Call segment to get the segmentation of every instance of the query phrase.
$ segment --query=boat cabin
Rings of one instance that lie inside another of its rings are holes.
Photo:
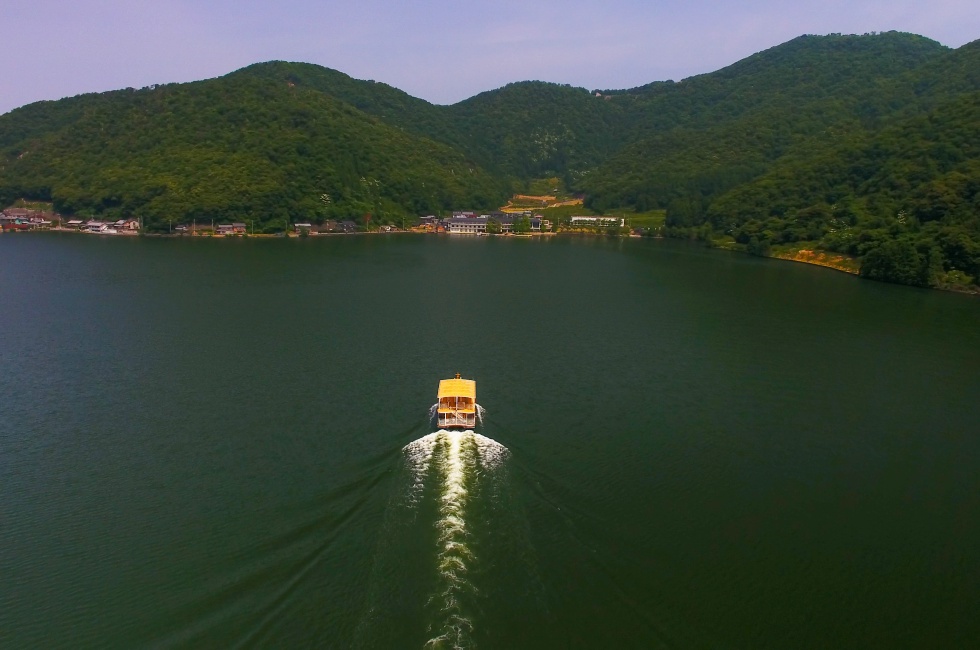
[[[440,381],[438,390],[437,425],[440,429],[473,429],[476,424],[476,418],[477,412],[475,380],[462,379],[457,372],[455,379],[445,379]]]

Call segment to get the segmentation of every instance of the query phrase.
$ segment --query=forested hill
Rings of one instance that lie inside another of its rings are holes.
[[[291,83],[281,83],[263,74],[235,73],[216,80],[112,92],[32,105],[0,117],[0,145],[4,146],[0,188],[5,202],[21,197],[53,200],[57,210],[70,214],[139,215],[152,227],[189,219],[256,220],[259,229],[283,229],[290,220],[344,218],[370,213],[395,221],[407,215],[449,209],[457,205],[496,206],[509,189],[457,149],[405,131],[318,90]]]
[[[389,86],[307,63],[263,62],[208,81],[115,91],[29,105],[0,116],[0,203],[22,198],[53,201],[59,211],[84,215],[141,215],[152,229],[192,218],[255,219],[256,229],[277,230],[289,221],[372,215],[375,223],[453,208],[492,208],[536,177],[559,176],[595,210],[666,208],[669,235],[725,240],[763,254],[779,246],[806,245],[862,257],[866,276],[920,284],[964,283],[980,277],[980,172],[977,161],[980,43],[952,50],[921,36],[891,32],[861,36],[802,36],[711,73],[677,81],[658,81],[634,89],[594,91],[538,81],[514,83],[450,106],[434,105]]]
[[[596,207],[603,208],[627,204],[642,208],[666,207],[677,198],[698,205],[723,190],[750,179],[792,149],[835,134],[833,138],[868,127],[903,106],[889,104],[890,95],[881,91],[897,78],[949,52],[929,39],[901,34],[884,34],[871,37],[805,36],[753,56],[717,72],[694,77],[675,84],[613,95],[613,102],[628,104],[637,136],[584,183]]]
[[[455,133],[447,107],[430,103],[383,83],[366,80],[357,80],[341,72],[313,64],[275,61],[251,65],[228,75],[225,79],[252,78],[267,80],[279,85],[315,91],[346,103],[358,110],[408,132],[452,144],[456,143]]]
[[[980,42],[974,42],[888,80],[881,80],[849,121],[838,122],[773,158],[757,176],[731,185],[708,189],[694,185],[668,204],[668,222],[676,234],[728,235],[752,251],[765,255],[775,247],[794,245],[839,252],[861,258],[861,274],[871,278],[925,286],[967,286],[980,280]]]

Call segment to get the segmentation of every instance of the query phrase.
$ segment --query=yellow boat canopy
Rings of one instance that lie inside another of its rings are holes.
[[[466,397],[475,400],[476,396],[476,381],[472,380],[456,378],[457,379],[450,379],[440,380],[438,394],[438,399],[445,397]]]

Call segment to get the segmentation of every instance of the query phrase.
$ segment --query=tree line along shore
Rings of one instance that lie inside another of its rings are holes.
[[[56,213],[13,208],[0,212],[0,232],[63,232],[105,236],[244,238],[302,238],[322,236],[408,233],[483,236],[515,236],[519,237],[569,235],[584,235],[608,237],[664,238],[664,226],[641,218],[635,226],[624,217],[578,216],[557,218],[553,221],[530,213],[481,215],[475,212],[457,212],[451,217],[430,216],[418,218],[409,226],[404,228],[389,224],[371,225],[369,220],[326,221],[322,223],[296,222],[281,232],[271,233],[254,233],[245,222],[176,224],[166,231],[145,232],[137,219],[126,219],[110,222],[88,219],[65,218]],[[861,260],[847,255],[795,246],[783,246],[776,250],[750,250],[730,240],[721,239],[705,242],[711,247],[776,259],[819,266],[850,274],[877,279],[862,270]],[[980,295],[980,287],[967,285],[933,286],[940,289]]]

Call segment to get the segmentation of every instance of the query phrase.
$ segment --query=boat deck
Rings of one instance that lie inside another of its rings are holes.
[[[455,378],[440,381],[438,393],[437,418],[437,425],[441,428],[461,428],[470,429],[476,426],[476,393],[475,380],[462,379],[458,373]]]

